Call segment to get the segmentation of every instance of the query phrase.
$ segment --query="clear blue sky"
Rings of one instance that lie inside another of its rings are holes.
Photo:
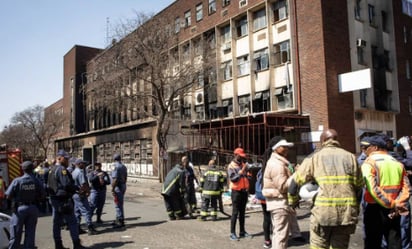
[[[175,1],[172,0],[61,0],[0,0],[0,131],[7,125],[14,114],[36,105],[47,107],[61,98],[63,90],[63,56],[75,45],[81,45],[99,48],[104,48],[107,44],[107,27],[109,27],[109,37],[111,29],[121,21],[135,17],[135,12],[157,13]],[[109,17],[109,25],[106,24]]]

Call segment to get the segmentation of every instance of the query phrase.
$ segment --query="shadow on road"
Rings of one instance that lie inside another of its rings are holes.
[[[129,228],[140,227],[146,227],[159,225],[168,221],[165,220],[161,221],[153,221],[137,223],[130,223],[130,221],[135,221],[141,218],[142,217],[129,217],[125,219],[127,221],[124,227],[118,228],[114,228],[112,227],[112,223],[106,223],[102,225],[99,226],[98,232],[99,234],[106,233],[115,232],[119,232],[124,231]],[[106,247],[101,247],[104,248]]]
[[[126,244],[131,244],[136,242],[132,241],[111,241],[113,242],[108,242],[98,243],[91,246],[90,248],[96,249],[107,248],[118,248],[122,247]]]

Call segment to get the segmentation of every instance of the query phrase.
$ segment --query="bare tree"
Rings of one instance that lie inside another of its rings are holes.
[[[23,152],[24,157],[30,159],[43,159],[47,156],[47,151],[55,135],[57,134],[62,123],[61,117],[55,117],[45,120],[44,115],[44,108],[38,105],[36,106],[30,107],[25,110],[14,115],[11,120],[11,124],[2,131],[2,141],[12,147],[20,148]]]
[[[153,16],[138,12],[135,19],[124,22],[119,25],[116,31],[120,39],[117,43],[115,39],[111,48],[105,51],[101,57],[95,59],[88,69],[94,68],[94,72],[90,72],[85,90],[88,94],[89,104],[93,109],[88,111],[98,120],[97,124],[106,124],[111,117],[115,118],[114,124],[124,122],[130,115],[134,119],[150,118],[156,121],[156,138],[159,148],[159,154],[168,150],[167,138],[171,124],[174,121],[170,114],[180,109],[181,101],[185,95],[193,91],[199,85],[199,79],[208,78],[215,66],[207,60],[213,57],[208,55],[212,50],[207,46],[210,37],[200,36],[195,45],[191,40],[182,41],[180,35],[175,26],[175,17],[160,15]],[[159,160],[160,164],[159,176],[162,181],[164,170],[163,160]]]

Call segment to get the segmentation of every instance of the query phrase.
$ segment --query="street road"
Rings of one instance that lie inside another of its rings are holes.
[[[165,249],[209,249],[234,248],[238,249],[263,248],[262,213],[258,211],[248,211],[246,219],[246,229],[248,233],[252,234],[254,238],[235,241],[229,241],[229,232],[230,220],[219,213],[219,221],[202,221],[187,219],[188,220],[169,221],[166,214],[162,198],[158,192],[160,184],[150,180],[137,180],[133,183],[129,183],[126,195],[127,199],[125,204],[126,224],[125,229],[112,229],[110,224],[114,218],[114,206],[109,194],[104,210],[106,213],[101,218],[106,222],[97,228],[99,234],[91,236],[81,234],[81,239],[84,245],[94,249],[113,248]],[[40,217],[37,228],[36,243],[39,249],[55,248],[52,237],[52,219],[49,215]],[[308,205],[303,205],[298,211],[298,219],[303,236],[308,240],[309,217],[310,211]],[[361,233],[361,222],[359,222],[356,234],[352,236],[349,248],[354,249],[364,248]],[[64,246],[72,248],[69,231],[62,230]],[[308,243],[295,243],[290,240],[288,248],[309,248]],[[226,206],[226,210],[230,212],[230,208]]]

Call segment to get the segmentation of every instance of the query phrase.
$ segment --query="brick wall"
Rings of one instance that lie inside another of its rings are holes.
[[[302,113],[310,115],[312,130],[318,130],[319,125],[323,125],[326,128],[334,128],[341,134],[340,139],[343,146],[348,150],[355,151],[353,111],[353,95],[350,93],[338,93],[338,74],[351,71],[349,48],[349,37],[346,1],[331,1],[311,0],[304,3],[297,1],[296,12],[296,20],[298,29],[297,44],[298,47],[297,54],[299,62],[299,66]]]

